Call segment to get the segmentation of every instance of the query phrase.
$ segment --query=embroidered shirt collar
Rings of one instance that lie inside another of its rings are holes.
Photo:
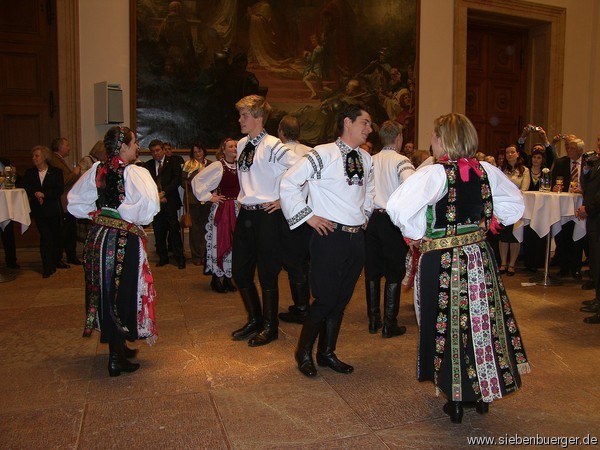
[[[335,143],[339,148],[341,152],[344,157],[350,152],[354,150],[358,150],[359,146],[355,149],[353,149],[348,145],[344,142],[343,142],[341,138],[338,138]]]
[[[255,137],[256,138],[250,139],[248,135],[248,139],[250,143],[251,142],[256,148],[260,142],[267,136],[267,134],[266,130],[263,129],[260,134]]]
[[[388,150],[396,152],[396,147],[392,146],[384,146],[382,149],[382,151]]]

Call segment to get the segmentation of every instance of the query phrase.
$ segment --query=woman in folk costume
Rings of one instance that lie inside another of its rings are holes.
[[[229,138],[224,140],[217,155],[218,161],[209,166],[194,177],[191,184],[194,195],[201,202],[213,202],[206,227],[206,239],[207,253],[206,270],[212,273],[211,289],[216,292],[223,293],[236,290],[232,280],[232,250],[233,236],[238,209],[237,199],[240,189],[237,173],[236,158],[237,141]]]
[[[464,115],[451,113],[435,120],[431,144],[438,163],[419,170],[392,194],[387,205],[387,212],[412,246],[418,246],[421,252],[415,292],[415,305],[420,328],[417,371],[419,381],[434,381],[437,392],[441,391],[449,398],[444,408],[453,423],[461,423],[464,402],[476,402],[477,413],[487,413],[491,402],[517,390],[521,385],[520,373],[529,372],[529,366],[516,322],[491,249],[485,238],[486,231],[498,221],[506,226],[520,219],[524,210],[523,198],[519,190],[500,170],[485,162],[478,162],[474,157],[478,144],[476,130]]]
[[[158,194],[155,183],[146,169],[131,163],[136,157],[137,144],[135,134],[127,127],[111,127],[104,137],[104,143],[108,156],[105,162],[96,162],[78,181],[68,194],[68,211],[78,218],[92,218],[92,225],[85,244],[84,261],[87,312],[84,337],[90,336],[94,328],[100,329],[100,342],[109,344],[110,351],[108,369],[110,376],[118,376],[122,372],[134,372],[140,365],[132,363],[126,359],[135,357],[137,350],[127,348],[126,341],[145,338],[151,346],[157,338],[154,312],[155,292],[146,252],[146,235],[142,226],[150,223],[160,209]]]

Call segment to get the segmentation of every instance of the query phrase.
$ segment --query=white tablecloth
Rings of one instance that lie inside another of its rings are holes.
[[[573,240],[580,240],[586,233],[586,224],[585,220],[578,220],[575,216],[576,210],[582,205],[583,199],[582,194],[528,191],[523,192],[525,207],[525,211],[521,220],[515,224],[513,234],[521,243],[523,239],[523,226],[528,225],[541,237],[546,236],[550,230],[553,238],[561,229],[564,224],[570,221],[574,221],[575,225],[573,233]]]
[[[3,230],[9,222],[11,220],[21,223],[21,235],[27,230],[31,223],[30,214],[30,207],[26,191],[23,189],[15,188],[17,189],[0,189],[0,226]]]

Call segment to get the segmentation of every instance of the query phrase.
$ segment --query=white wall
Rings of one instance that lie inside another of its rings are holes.
[[[101,81],[107,81],[112,84],[120,84],[123,91],[123,99],[124,125],[129,126],[130,122],[129,41],[129,2],[125,0],[80,0],[79,5],[80,59],[80,83],[81,101],[82,155],[87,154],[97,140],[102,139],[105,133],[111,125],[95,125],[94,110],[94,84]]]
[[[600,130],[600,59],[600,0],[538,0],[537,3],[566,8],[565,65],[564,78],[562,130],[547,130],[550,136],[560,132],[567,134],[575,134],[586,142],[586,147],[591,149],[596,147],[596,138]],[[428,149],[434,119],[440,115],[451,112],[452,107],[454,11],[454,2],[449,0],[421,0],[420,61],[419,73],[418,140],[419,148]]]
[[[130,94],[129,75],[129,2],[125,0],[79,0],[80,22],[82,141],[84,155],[109,127],[94,125],[93,86],[98,80],[121,84],[123,91],[125,124],[129,125],[130,117],[129,98]],[[548,130],[550,135],[558,132],[573,133],[583,138],[589,148],[594,148],[597,134],[600,130],[600,45],[600,0],[539,0],[538,3],[567,8],[563,112],[563,130]],[[420,42],[418,143],[420,148],[429,148],[433,119],[452,110],[454,1],[448,0],[421,0],[421,31]]]

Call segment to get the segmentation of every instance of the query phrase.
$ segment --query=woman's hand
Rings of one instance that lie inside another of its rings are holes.
[[[221,203],[227,198],[223,195],[221,195],[213,194],[210,200],[213,203]]]

